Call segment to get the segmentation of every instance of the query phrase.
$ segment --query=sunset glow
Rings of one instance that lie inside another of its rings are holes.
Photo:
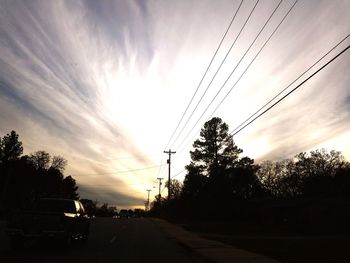
[[[65,173],[76,177],[81,196],[124,207],[143,207],[147,194],[146,189],[152,189],[152,197],[158,194],[157,177],[167,178],[166,155],[162,152],[170,148],[175,151],[172,171],[174,175],[182,171],[189,162],[189,151],[194,140],[198,138],[200,129],[223,99],[213,116],[221,117],[232,130],[276,94],[288,85],[350,32],[350,1],[299,1],[263,50],[245,73],[246,68],[295,1],[283,1],[271,20],[202,118],[195,124],[280,1],[274,0],[260,2],[214,80],[210,83],[212,78],[252,8],[255,1],[245,1],[222,45],[179,129],[180,130],[206,88],[211,86],[176,142],[167,143],[199,83],[238,5],[236,1],[15,1],[1,1],[0,22],[0,127],[1,137],[13,129],[19,134],[26,154],[40,150],[63,156],[69,161]],[[236,144],[250,157],[257,161],[274,160],[291,157],[300,152],[324,147],[341,151],[350,160],[350,53],[346,52],[340,57],[288,98],[234,137]],[[349,38],[296,83],[294,87],[350,43]],[[183,180],[185,172],[175,178]],[[234,86],[224,101],[225,94]]]

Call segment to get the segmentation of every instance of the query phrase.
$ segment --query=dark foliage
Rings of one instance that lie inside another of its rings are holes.
[[[187,172],[179,198],[172,200],[168,200],[160,204],[158,200],[154,205],[154,209],[161,207],[165,210],[174,211],[178,214],[182,213],[182,216],[191,217],[212,218],[232,218],[233,205],[238,201],[246,200],[253,197],[258,191],[260,185],[255,174],[257,168],[254,164],[253,160],[247,157],[240,157],[243,151],[235,145],[232,137],[228,133],[228,125],[222,122],[221,118],[212,118],[210,121],[206,122],[200,133],[200,138],[193,143],[193,151],[190,152],[191,156],[191,163],[186,166]]]
[[[257,173],[258,177],[262,183],[264,190],[274,199],[309,198],[321,197],[324,198],[333,198],[337,197],[344,198],[348,198],[349,194],[344,187],[348,186],[350,181],[350,165],[339,152],[335,151],[328,152],[324,149],[320,150],[312,151],[308,154],[304,152],[297,155],[294,158],[276,162],[267,161],[262,163]]]
[[[275,162],[266,161],[256,166],[253,160],[248,157],[240,157],[243,151],[235,145],[232,137],[228,133],[228,126],[219,118],[214,118],[204,124],[200,134],[200,138],[195,141],[191,153],[191,162],[186,166],[187,172],[182,188],[176,190],[181,193],[175,198],[169,200],[157,197],[152,204],[151,214],[171,219],[175,218],[209,220],[228,220],[249,222],[282,226],[294,231],[324,232],[345,231],[350,232],[350,228],[347,223],[350,218],[350,165],[339,152],[335,151],[318,150],[307,153],[303,152],[290,159]]]
[[[116,215],[117,215],[117,208],[113,206],[110,206],[106,203],[103,204],[103,205],[99,207],[97,205],[95,213],[96,216],[105,217],[112,217]]]
[[[22,143],[18,140],[18,135],[15,131],[11,131],[11,133],[6,135],[2,138],[0,138],[0,162],[4,162],[17,159],[22,155],[23,151]]]
[[[96,215],[97,205],[97,201],[93,201],[89,199],[80,199],[80,200],[84,207],[88,215],[91,216]]]
[[[0,209],[1,213],[6,213],[13,209],[20,209],[28,206],[37,199],[43,197],[53,197],[79,199],[75,180],[70,176],[64,177],[63,172],[67,162],[62,156],[54,156],[51,158],[50,154],[44,151],[38,151],[28,156],[21,156],[23,152],[22,142],[19,141],[19,137],[14,130],[0,139],[0,191],[1,195],[0,204]]]

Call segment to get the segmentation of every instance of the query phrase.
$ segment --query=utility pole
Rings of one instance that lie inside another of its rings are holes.
[[[165,154],[166,152],[169,156],[168,161],[167,159],[168,167],[168,200],[172,199],[171,198],[171,154],[175,154],[177,152],[175,151],[172,152],[170,148],[169,151],[164,151]]]
[[[161,187],[163,178],[157,178],[159,181],[159,201],[161,197]]]
[[[145,190],[148,192],[147,205],[147,209],[149,212],[149,203],[150,191],[153,191],[150,189]]]

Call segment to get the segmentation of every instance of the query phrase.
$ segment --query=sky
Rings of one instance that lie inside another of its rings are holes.
[[[203,124],[213,116],[220,117],[233,130],[258,109],[291,83],[350,33],[350,0],[300,0],[293,6],[295,0],[246,0],[242,1],[180,0],[176,1],[110,0],[51,1],[41,0],[0,0],[0,137],[15,129],[23,143],[25,155],[42,149],[53,155],[60,155],[68,160],[65,175],[71,175],[77,180],[80,196],[123,207],[139,207],[144,205],[148,189],[152,190],[151,198],[158,193],[158,177],[167,178],[166,150],[177,151],[172,156],[171,176],[182,181],[185,175],[184,166],[190,162],[189,151]],[[338,150],[350,161],[350,51],[346,51],[279,104],[234,136],[235,143],[250,157],[258,163],[264,160],[277,160],[291,157],[300,152],[323,148]],[[350,44],[348,37],[314,67],[295,82],[281,96],[300,83]],[[235,13],[235,18],[206,74],[206,70]],[[177,126],[185,111],[184,117],[177,130]]]

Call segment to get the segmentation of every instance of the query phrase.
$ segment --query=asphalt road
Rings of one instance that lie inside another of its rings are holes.
[[[92,262],[96,263],[103,262],[124,262],[128,263],[139,262],[145,263],[149,262],[154,263],[160,262],[175,263],[185,263],[189,262],[200,263],[202,261],[191,253],[177,244],[175,240],[167,238],[154,222],[146,218],[124,219],[100,218],[96,218],[91,221],[90,237],[87,243],[68,247],[69,248],[59,248],[54,244],[42,244],[33,241],[26,244],[24,250],[16,251],[10,249],[9,239],[3,234],[5,225],[0,223],[0,261],[4,263],[11,262],[34,262],[38,263],[43,262],[53,263],[58,262],[77,262],[81,263],[86,262]]]

